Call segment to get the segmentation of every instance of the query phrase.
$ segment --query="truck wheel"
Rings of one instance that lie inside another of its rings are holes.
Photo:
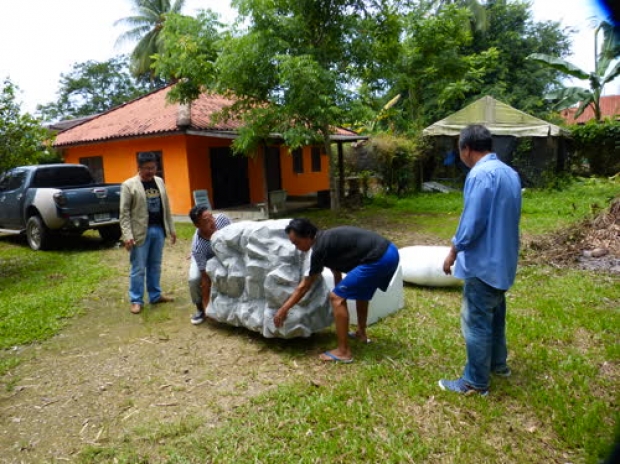
[[[36,251],[49,249],[52,241],[52,234],[39,216],[31,216],[28,220],[26,226],[26,233],[28,244],[32,250]]]
[[[112,243],[116,242],[120,239],[122,234],[121,232],[120,225],[116,224],[117,225],[112,225],[99,228],[98,231],[101,238],[104,242]]]

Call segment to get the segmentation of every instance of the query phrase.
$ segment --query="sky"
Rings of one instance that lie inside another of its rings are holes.
[[[71,73],[73,64],[92,60],[101,62],[131,50],[132,44],[127,44],[120,48],[115,45],[117,38],[127,29],[120,26],[114,26],[115,21],[133,15],[131,0],[3,0],[4,4],[0,18],[0,83],[7,77],[21,90],[17,97],[23,111],[34,114],[37,104],[45,104],[56,101],[61,74]],[[567,59],[582,69],[589,71],[594,69],[594,35],[595,17],[602,18],[602,12],[594,0],[532,0],[532,10],[536,21],[553,20],[578,30],[578,34],[573,36],[573,55]],[[236,15],[228,0],[186,0],[185,14],[194,15],[198,9],[209,8],[219,13],[223,22],[232,23]],[[606,87],[606,94],[620,94],[620,78]],[[588,86],[586,82],[574,81],[574,85]]]

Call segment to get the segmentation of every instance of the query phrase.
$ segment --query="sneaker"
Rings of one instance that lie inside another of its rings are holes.
[[[198,310],[191,318],[191,323],[195,325],[201,324],[205,319],[205,312],[203,311]]]
[[[511,376],[511,370],[507,365],[506,367],[493,371],[493,374],[498,376],[506,378]]]
[[[460,378],[456,380],[447,380],[443,379],[438,382],[440,388],[445,391],[451,391],[462,394],[468,396],[473,395],[488,396],[488,390],[479,390],[472,387],[465,383],[465,381],[461,378]]]

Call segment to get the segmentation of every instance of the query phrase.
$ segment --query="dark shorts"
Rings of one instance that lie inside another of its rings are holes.
[[[399,261],[399,255],[398,250],[394,244],[390,244],[383,256],[377,261],[358,266],[346,274],[345,278],[334,288],[333,293],[341,297],[346,299],[367,301],[371,300],[378,288],[383,291],[387,290],[392,278],[398,267]]]

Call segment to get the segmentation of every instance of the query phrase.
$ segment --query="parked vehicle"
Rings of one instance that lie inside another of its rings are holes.
[[[63,232],[80,234],[89,229],[96,229],[103,240],[112,242],[120,239],[121,233],[119,222],[120,184],[103,184],[95,182],[90,171],[86,166],[78,164],[50,164],[44,165],[16,167],[0,175],[0,228],[26,234],[29,246],[34,250],[44,250],[49,248],[56,236]]]

